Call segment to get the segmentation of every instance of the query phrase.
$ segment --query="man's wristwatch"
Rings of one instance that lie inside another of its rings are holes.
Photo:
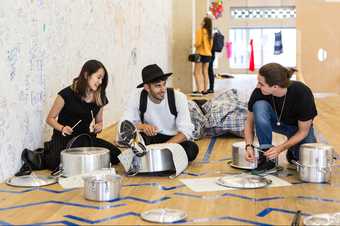
[[[245,149],[246,151],[248,147],[254,148],[254,145],[252,144],[246,144]]]

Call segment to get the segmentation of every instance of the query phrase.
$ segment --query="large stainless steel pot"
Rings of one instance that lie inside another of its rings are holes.
[[[249,162],[245,160],[246,151],[245,148],[245,142],[241,141],[243,142],[237,142],[232,145],[232,161],[231,166],[242,169],[250,169],[248,170],[255,169],[257,166],[257,162]]]
[[[92,176],[84,177],[84,197],[89,200],[98,201],[108,201],[113,200],[119,198],[122,184],[122,180],[121,176],[117,175],[103,175],[101,176]]]
[[[104,168],[110,168],[110,161],[109,150],[104,148],[94,147],[81,147],[77,148],[72,148],[61,151],[61,165],[62,175],[66,177],[73,176],[79,174],[90,173],[90,172]]]
[[[331,177],[332,168],[334,163],[334,150],[332,146],[320,143],[308,143],[300,146],[300,150],[299,157],[300,158],[299,162],[295,162],[298,168],[299,175],[301,180],[306,182],[317,183],[326,183],[330,181]]]
[[[156,172],[171,171],[175,171],[175,167],[173,161],[172,154],[170,150],[166,148],[153,148],[146,152],[146,154],[141,157],[136,157],[137,163],[137,168],[138,173],[151,173]]]

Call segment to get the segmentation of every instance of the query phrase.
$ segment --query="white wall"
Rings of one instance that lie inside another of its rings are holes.
[[[171,63],[172,52],[170,43],[172,31],[172,12],[171,1],[149,0],[54,0],[47,1],[40,0],[0,0],[0,69],[1,73],[0,92],[0,182],[12,175],[19,169],[21,152],[23,148],[34,149],[41,146],[44,140],[49,139],[52,129],[45,124],[45,118],[59,90],[71,83],[73,78],[77,76],[84,62],[89,59],[97,59],[103,62],[109,73],[109,84],[107,92],[110,103],[105,110],[105,125],[111,124],[120,117],[122,108],[127,99],[128,94],[141,80],[140,70],[147,64],[157,63],[166,71],[171,71]]]

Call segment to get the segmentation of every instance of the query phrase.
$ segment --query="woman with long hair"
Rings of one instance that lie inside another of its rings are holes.
[[[212,21],[210,17],[205,17],[202,22],[201,27],[196,32],[195,45],[196,51],[200,56],[200,62],[196,62],[195,65],[194,73],[197,90],[196,93],[203,94],[203,95],[208,94],[209,77],[208,72],[209,63],[211,58],[212,53],[211,52],[213,43],[212,32]]]
[[[117,164],[119,161],[117,157],[120,153],[120,150],[112,144],[95,136],[103,129],[103,108],[108,102],[105,91],[108,83],[108,75],[107,71],[102,63],[96,60],[88,60],[83,66],[79,75],[73,80],[73,84],[61,90],[55,100],[53,105],[50,110],[46,120],[47,124],[53,128],[52,140],[48,144],[46,156],[46,165],[48,169],[54,170],[59,166],[60,160],[60,154],[61,150],[65,149],[71,139],[81,134],[86,134],[91,137],[93,146],[98,147],[102,147],[110,150],[110,159],[112,164]],[[90,142],[88,136],[83,136],[75,141],[74,146],[89,146]]]

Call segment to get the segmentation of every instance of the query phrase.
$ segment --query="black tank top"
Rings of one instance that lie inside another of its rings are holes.
[[[88,103],[83,100],[72,90],[70,86],[65,88],[58,93],[64,100],[64,106],[60,112],[58,116],[58,121],[61,125],[73,127],[79,120],[83,120],[74,128],[73,136],[78,135],[84,133],[90,133],[89,127],[92,120],[91,110],[93,113],[93,115],[95,118],[101,107],[94,103]],[[53,134],[55,135],[59,135],[62,133],[54,129]]]

